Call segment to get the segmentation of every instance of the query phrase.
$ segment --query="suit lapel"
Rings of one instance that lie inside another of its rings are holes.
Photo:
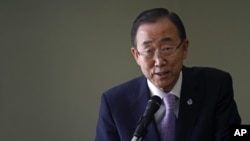
[[[201,88],[198,89],[196,86],[197,86],[197,80],[195,80],[195,78],[191,69],[187,68],[184,67],[182,73],[183,71],[183,79],[181,93],[180,103],[179,114],[177,124],[177,134],[176,132],[177,137],[177,141],[188,141],[190,138],[195,122],[196,121],[200,105],[201,93]]]
[[[177,124],[176,137],[177,135],[176,141],[187,141],[190,139],[197,117],[200,106],[202,95],[203,88],[201,87],[196,87],[199,83],[198,79],[196,79],[196,76],[194,71],[190,68],[183,67],[183,79],[181,93],[179,112]],[[138,121],[139,119],[142,115],[147,105],[147,102],[150,98],[150,94],[145,77],[141,77],[140,83],[139,83],[137,89],[136,87],[135,94],[133,100],[134,104],[133,109],[134,107],[134,112],[132,113],[134,116],[134,120]],[[156,125],[155,120],[153,120],[148,127],[148,130],[146,135],[143,141],[145,141],[160,140],[160,136]]]

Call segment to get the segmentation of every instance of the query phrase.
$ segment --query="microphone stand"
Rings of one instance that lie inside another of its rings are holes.
[[[132,140],[130,141],[141,141],[142,139],[142,137],[138,138],[137,136],[133,136]]]
[[[142,141],[142,140],[147,133],[147,125],[149,122],[148,118],[143,117],[142,116],[139,120],[138,124],[132,139],[131,141]]]

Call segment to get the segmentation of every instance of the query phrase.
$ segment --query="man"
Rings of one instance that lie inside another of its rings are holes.
[[[175,99],[174,108],[174,115],[177,120],[174,124],[173,134],[176,141],[229,141],[229,130],[231,125],[240,124],[241,120],[233,96],[232,79],[229,73],[214,68],[194,67],[190,68],[183,66],[183,60],[187,57],[189,41],[186,36],[185,29],[179,17],[174,13],[162,8],[156,8],[142,12],[136,19],[133,24],[131,35],[132,46],[131,51],[137,63],[140,67],[143,75],[111,89],[105,92],[102,96],[98,124],[97,122],[96,141],[131,141],[139,119],[143,114],[148,101],[152,96],[156,95],[162,98],[169,94],[174,95]],[[142,141],[161,141],[165,140],[162,134],[168,131],[161,128],[161,122],[164,118],[165,114],[168,110],[163,102],[159,110],[154,114],[154,118],[147,128],[147,132]]]

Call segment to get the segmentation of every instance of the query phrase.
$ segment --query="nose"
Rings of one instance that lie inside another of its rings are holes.
[[[158,51],[156,51],[154,55],[154,62],[155,66],[160,67],[166,65],[167,60],[166,60],[162,54]]]

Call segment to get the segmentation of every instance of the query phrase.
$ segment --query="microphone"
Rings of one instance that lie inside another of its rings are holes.
[[[133,137],[131,141],[138,141],[143,140],[141,139],[145,136],[147,128],[153,117],[155,113],[160,107],[162,100],[159,96],[153,95],[155,96],[152,96],[150,100],[149,100],[143,115],[139,120],[137,124],[136,130],[135,131],[133,135]]]

